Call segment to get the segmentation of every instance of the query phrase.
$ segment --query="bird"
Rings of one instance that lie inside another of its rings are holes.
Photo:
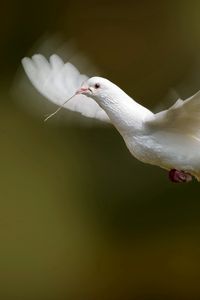
[[[168,176],[171,181],[175,183],[181,183],[190,182],[194,177],[200,182],[200,91],[195,94],[186,100],[178,99],[171,107],[158,113],[154,113],[137,102],[127,94],[118,86],[107,79],[95,76],[90,78],[80,72],[74,65],[69,62],[65,62],[56,54],[51,55],[48,61],[42,54],[35,54],[30,58],[25,56],[22,60],[22,64],[26,74],[35,88],[45,97],[58,106],[56,111],[46,118],[47,120],[60,110],[62,107],[79,113],[86,117],[93,118],[113,125],[122,137],[128,149],[133,156],[141,162],[160,167],[168,172]]]

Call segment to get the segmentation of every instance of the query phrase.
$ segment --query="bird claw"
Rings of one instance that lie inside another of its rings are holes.
[[[175,169],[171,169],[169,172],[169,178],[172,182],[177,183],[183,183],[187,182],[185,183],[192,181],[192,175],[186,172],[177,170]]]

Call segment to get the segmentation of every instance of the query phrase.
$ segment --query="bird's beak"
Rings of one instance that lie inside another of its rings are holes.
[[[90,88],[85,86],[83,86],[77,90],[76,93],[77,94],[87,94],[92,92]]]
[[[79,88],[76,92],[76,94],[87,94],[89,90],[89,88],[87,87],[83,87]]]

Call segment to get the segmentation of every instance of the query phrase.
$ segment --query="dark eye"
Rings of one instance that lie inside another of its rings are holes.
[[[94,85],[95,89],[96,89],[100,88],[100,84],[98,83],[97,83]]]

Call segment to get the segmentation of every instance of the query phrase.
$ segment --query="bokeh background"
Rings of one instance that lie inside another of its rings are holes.
[[[44,125],[43,118],[46,111],[42,110],[40,115],[33,114],[20,104],[19,97],[28,102],[28,95],[13,93],[13,84],[16,92],[16,76],[20,71],[20,59],[38,47],[40,39],[59,33],[67,41],[72,39],[76,41],[77,49],[84,52],[99,68],[104,76],[115,82],[136,100],[154,110],[166,107],[175,100],[175,93],[171,93],[173,87],[183,99],[200,89],[200,1],[93,1],[89,0],[63,1],[31,1],[8,1],[1,3],[0,18],[1,53],[0,116],[0,267],[0,299],[65,299],[69,300],[128,299],[146,300],[153,299],[200,299],[200,185],[196,182],[180,185],[170,183],[164,170],[137,162],[129,153],[118,133],[111,127],[81,125],[81,122],[58,123],[50,122]]]

